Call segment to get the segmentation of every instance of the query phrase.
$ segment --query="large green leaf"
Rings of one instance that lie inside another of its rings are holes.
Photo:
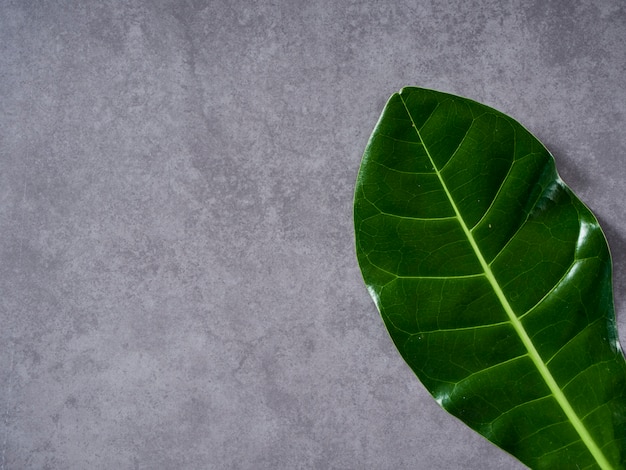
[[[530,467],[552,469],[626,468],[626,364],[617,338],[612,294],[611,261],[605,238],[593,214],[558,177],[552,156],[537,139],[511,117],[468,99],[424,89],[406,88],[390,98],[366,148],[356,185],[354,210],[357,254],[364,280],[400,353],[441,406]]]

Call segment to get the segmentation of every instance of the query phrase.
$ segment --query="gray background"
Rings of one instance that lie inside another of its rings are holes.
[[[0,0],[0,469],[518,469],[523,467],[440,409],[397,355],[362,282],[353,251],[352,192],[362,152],[388,96],[405,85],[418,85],[471,97],[512,115],[538,136],[554,152],[562,177],[600,218],[614,254],[617,315],[623,342],[626,338],[626,208],[625,204],[626,14],[623,1],[333,1],[50,1]]]

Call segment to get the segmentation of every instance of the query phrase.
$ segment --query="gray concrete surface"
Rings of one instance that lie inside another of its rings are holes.
[[[361,280],[353,252],[352,191],[362,152],[388,95],[408,84],[462,94],[500,109],[521,121],[553,151],[563,177],[600,218],[614,254],[617,313],[623,342],[626,338],[626,133],[626,12],[623,0],[593,1],[275,1],[0,0],[0,469],[516,469],[524,467],[441,410],[413,376],[394,349]]]

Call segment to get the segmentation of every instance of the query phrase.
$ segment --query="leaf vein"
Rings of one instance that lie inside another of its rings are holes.
[[[599,447],[559,386],[541,357],[534,344],[510,304],[492,271],[490,265],[485,259],[464,220],[440,172],[436,172],[441,185],[448,197],[460,224],[478,259],[496,295],[508,316],[512,325],[528,352],[530,358],[567,418],[601,468],[606,469],[612,468],[605,455]],[[415,131],[422,142],[425,150],[435,168],[434,160],[425,144],[403,97],[399,95]],[[546,194],[545,189],[540,195]],[[557,186],[560,180],[556,182]]]

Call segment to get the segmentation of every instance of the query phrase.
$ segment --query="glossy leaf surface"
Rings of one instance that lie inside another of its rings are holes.
[[[559,469],[626,468],[626,364],[617,338],[612,292],[611,261],[605,238],[593,214],[558,177],[552,156],[537,139],[513,119],[493,109],[464,98],[424,89],[406,88],[390,98],[366,148],[356,186],[354,210],[357,254],[364,280],[401,355],[441,406],[532,468]]]

